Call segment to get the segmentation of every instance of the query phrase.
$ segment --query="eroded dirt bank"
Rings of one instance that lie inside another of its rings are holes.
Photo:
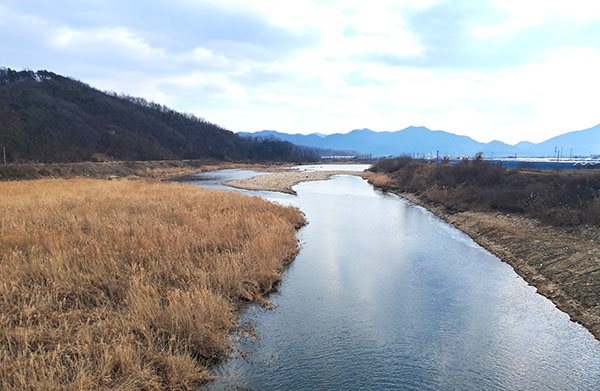
[[[552,227],[530,218],[509,214],[469,211],[453,213],[442,206],[428,203],[411,193],[393,192],[412,202],[425,207],[435,214],[464,232],[480,245],[514,268],[516,272],[530,284],[536,287],[539,293],[552,300],[555,305],[589,330],[600,341],[600,228],[586,226],[571,228]]]

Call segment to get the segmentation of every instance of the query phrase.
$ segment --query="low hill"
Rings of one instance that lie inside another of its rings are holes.
[[[48,71],[16,71],[9,69],[0,69],[0,145],[5,146],[8,162],[71,162],[110,158],[124,160],[201,159],[271,161],[312,161],[318,158],[319,152],[274,139],[259,140],[243,138],[232,132],[192,115],[179,113],[167,107],[138,98],[102,92],[83,83]]]
[[[529,146],[528,152],[540,156],[555,156],[555,148],[563,151],[561,154],[563,157],[576,156],[600,155],[600,124],[591,128],[567,133],[554,137],[541,143]]]

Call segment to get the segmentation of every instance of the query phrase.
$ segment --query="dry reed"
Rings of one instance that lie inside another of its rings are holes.
[[[370,183],[376,187],[386,190],[395,185],[395,183],[387,174],[383,173],[368,171],[362,172],[362,177]]]
[[[210,379],[206,367],[226,354],[229,344],[228,334],[235,325],[235,310],[241,301],[258,299],[278,282],[285,264],[293,259],[297,251],[296,229],[305,223],[302,215],[294,208],[275,205],[256,197],[247,197],[236,193],[211,191],[187,185],[129,181],[108,181],[85,179],[0,182],[0,389],[7,390],[186,390]]]

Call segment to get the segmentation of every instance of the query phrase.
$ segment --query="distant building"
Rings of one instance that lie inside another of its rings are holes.
[[[330,161],[342,161],[355,160],[357,156],[353,155],[331,155],[329,156],[321,156],[321,160]]]

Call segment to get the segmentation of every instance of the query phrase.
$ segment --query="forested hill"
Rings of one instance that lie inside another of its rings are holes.
[[[161,105],[148,102],[144,99],[101,92],[81,82],[46,71],[18,71],[0,68],[0,145],[5,146],[8,162],[66,162],[83,161],[109,157],[120,160],[199,159],[276,161],[312,161],[318,157],[318,151],[277,140],[259,140],[242,138],[232,132],[192,115],[179,113]]]

